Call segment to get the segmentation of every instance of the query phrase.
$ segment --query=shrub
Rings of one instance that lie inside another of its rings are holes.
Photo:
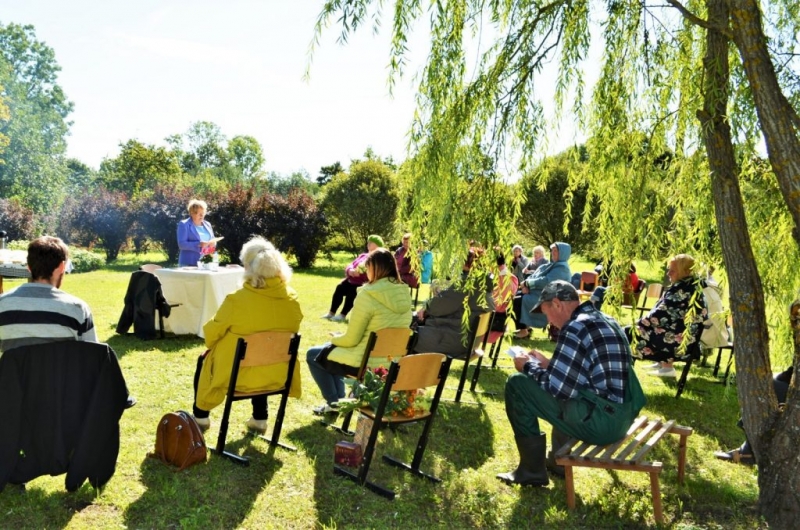
[[[100,269],[103,265],[104,260],[103,255],[83,249],[82,248],[70,248],[70,260],[73,267],[72,273],[82,273]]]
[[[268,223],[272,233],[276,234],[275,243],[280,250],[295,257],[298,268],[310,268],[313,264],[319,251],[325,243],[328,235],[328,226],[325,216],[314,200],[304,190],[293,190],[287,198],[279,195],[270,195],[269,200],[270,208],[268,215],[270,219]]]
[[[33,211],[14,199],[0,199],[0,230],[4,230],[7,235],[8,241],[23,240],[27,241],[33,237],[35,232],[35,219]]]
[[[81,239],[85,244],[100,243],[105,251],[107,263],[116,259],[122,246],[126,242],[134,217],[126,194],[122,192],[112,192],[100,187],[97,190],[81,199],[78,209],[80,222],[80,226],[75,227],[81,235]]]
[[[168,186],[157,186],[152,195],[140,197],[132,206],[132,213],[137,222],[135,231],[139,237],[146,237],[160,244],[161,248],[165,251],[170,262],[177,262],[179,254],[177,239],[177,223],[187,216],[186,207],[190,199],[195,196],[193,190],[184,188],[178,189]]]

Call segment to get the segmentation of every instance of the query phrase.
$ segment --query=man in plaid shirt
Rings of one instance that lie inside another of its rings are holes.
[[[630,346],[620,326],[610,317],[596,310],[590,302],[581,303],[576,288],[569,282],[558,280],[547,285],[532,312],[543,312],[551,325],[560,329],[553,356],[550,360],[537,350],[517,354],[514,364],[520,373],[510,376],[506,384],[506,411],[514,432],[521,461],[516,470],[497,475],[503,481],[524,485],[546,486],[549,482],[547,468],[563,476],[563,470],[555,466],[553,453],[571,437],[593,444],[606,445],[622,438],[644,404],[644,396],[632,367]],[[546,460],[546,436],[539,428],[540,417],[553,425],[553,445],[550,459]]]

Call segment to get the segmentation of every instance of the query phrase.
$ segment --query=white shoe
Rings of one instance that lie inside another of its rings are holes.
[[[645,367],[646,370],[656,370],[661,368],[661,363],[659,362],[655,362],[650,365],[646,366]]]
[[[266,433],[267,427],[267,420],[257,420],[251,416],[251,418],[246,422],[246,426],[248,430],[256,432],[262,435]]]
[[[194,417],[195,420],[199,427],[201,431],[201,432],[205,432],[211,427],[210,418],[206,417],[207,418],[200,418]]]
[[[312,411],[315,415],[321,416],[329,414],[338,414],[338,410],[325,403],[325,404],[313,408]]]
[[[667,367],[665,368],[663,367],[659,369],[647,373],[652,376],[661,377],[670,377],[675,378],[677,374],[674,367]]]
[[[334,314],[330,312],[327,313],[321,316],[321,318],[331,320],[334,316]]]
[[[345,322],[347,321],[347,317],[345,315],[339,314],[337,315],[332,317],[330,320],[334,322]]]

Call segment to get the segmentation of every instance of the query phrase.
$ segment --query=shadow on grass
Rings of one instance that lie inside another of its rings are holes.
[[[120,359],[130,352],[146,350],[157,349],[164,353],[171,353],[180,351],[190,347],[197,348],[202,348],[204,345],[204,339],[193,335],[175,335],[167,333],[165,339],[158,338],[153,340],[147,341],[136,338],[132,333],[122,335],[120,334],[113,335],[107,339],[107,343],[115,352]]]
[[[27,490],[23,491],[16,486],[6,485],[5,489],[0,494],[0,506],[2,506],[2,528],[66,528],[74,516],[85,509],[92,507],[98,493],[86,482],[78,491],[71,493],[64,489],[48,493],[36,487],[36,481],[27,484]]]
[[[156,458],[145,458],[141,465],[141,479],[146,488],[146,492],[127,508],[124,515],[126,526],[133,528],[235,528],[240,526],[250,512],[256,499],[283,464],[280,459],[280,449],[269,448],[266,454],[251,446],[251,437],[246,437],[226,443],[226,450],[239,454],[244,446],[243,456],[250,457],[250,467],[242,467],[224,458],[210,454],[208,462],[177,472]]]

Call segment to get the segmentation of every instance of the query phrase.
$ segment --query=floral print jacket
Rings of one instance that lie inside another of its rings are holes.
[[[689,335],[687,345],[695,342],[699,336],[698,326],[702,326],[708,317],[706,305],[699,280],[692,276],[678,281],[671,285],[648,314],[637,322],[638,335],[635,350],[641,356],[658,361],[667,361],[674,358],[683,338],[687,322],[689,323]]]

